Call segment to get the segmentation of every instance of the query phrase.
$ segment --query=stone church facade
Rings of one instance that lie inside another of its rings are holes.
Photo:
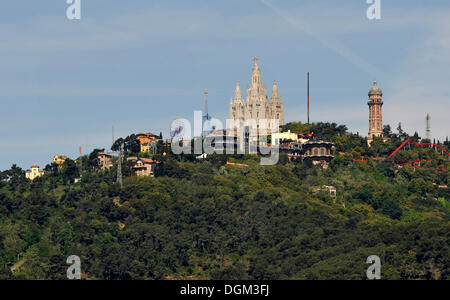
[[[284,110],[283,101],[279,94],[277,84],[274,80],[272,90],[272,94],[270,100],[267,94],[267,90],[266,86],[263,86],[261,79],[261,72],[257,63],[257,57],[254,60],[254,67],[252,73],[250,86],[247,85],[245,99],[243,99],[239,82],[237,84],[234,95],[230,101],[230,120],[239,121],[243,124],[250,120],[255,120],[259,124],[260,120],[264,120],[279,119],[279,125],[284,125]]]

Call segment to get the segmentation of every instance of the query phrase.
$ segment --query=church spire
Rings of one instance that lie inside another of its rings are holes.
[[[242,100],[241,91],[239,83],[239,82],[238,80],[235,91],[234,100]]]
[[[257,94],[261,93],[263,89],[261,81],[261,72],[257,63],[258,60],[256,56],[254,59],[254,67],[252,72],[251,85],[250,87],[253,92],[254,90],[255,94]]]
[[[272,101],[278,101],[279,97],[278,89],[276,81],[275,80],[273,84],[272,95]]]
[[[258,62],[258,58],[256,57],[254,57],[253,61],[254,59],[254,69],[259,69],[257,62]]]

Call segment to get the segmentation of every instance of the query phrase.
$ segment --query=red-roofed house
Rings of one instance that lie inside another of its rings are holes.
[[[138,176],[154,176],[154,170],[155,166],[160,162],[147,158],[130,157],[126,160],[135,162],[133,169],[137,177]]]
[[[159,136],[152,133],[140,133],[136,135],[136,137],[139,141],[141,149],[140,148],[141,152],[150,152],[153,143],[159,142],[160,138]]]
[[[35,164],[34,164],[29,168],[32,170],[27,170],[25,174],[27,179],[34,180],[36,178],[44,175],[44,171],[43,170],[39,170],[39,166],[38,166]]]

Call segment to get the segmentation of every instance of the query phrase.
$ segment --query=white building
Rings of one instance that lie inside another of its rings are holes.
[[[34,180],[36,178],[44,175],[44,171],[43,170],[39,170],[39,166],[38,166],[35,164],[30,167],[31,170],[27,170],[25,174],[27,179]]]
[[[257,63],[257,59],[255,57],[250,87],[247,84],[246,95],[246,99],[242,98],[239,82],[237,84],[234,95],[230,101],[230,120],[239,121],[243,123],[249,120],[255,120],[259,125],[259,120],[266,119],[268,120],[273,119],[279,119],[279,125],[284,125],[284,110],[283,101],[279,95],[276,82],[273,83],[272,94],[270,101],[267,95],[267,90],[265,86],[263,87],[261,80],[261,72]]]

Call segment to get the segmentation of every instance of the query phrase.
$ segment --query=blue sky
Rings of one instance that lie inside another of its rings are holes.
[[[238,80],[243,88],[249,81],[253,57],[258,56],[263,79],[270,91],[273,80],[277,80],[280,93],[284,100],[286,121],[305,120],[306,71],[311,73],[312,120],[334,122],[347,125],[351,131],[367,134],[368,121],[367,92],[375,78],[384,92],[384,121],[396,128],[399,121],[408,132],[417,131],[424,136],[426,112],[432,114],[432,136],[443,139],[449,134],[448,125],[450,90],[450,4],[447,0],[381,1],[382,20],[371,21],[366,18],[366,0],[331,1],[267,0],[186,0],[144,1],[82,0],[82,20],[67,21],[65,0],[41,0],[4,1],[0,11],[0,138],[0,170],[7,169],[14,163],[26,169],[35,162],[44,167],[56,153],[76,157],[78,147],[82,146],[85,153],[95,148],[110,148],[112,126],[117,137],[139,132],[168,133],[172,119],[181,118],[192,119],[194,110],[201,110],[203,106],[203,90],[209,89],[210,115],[224,120],[228,115],[229,101]]]

